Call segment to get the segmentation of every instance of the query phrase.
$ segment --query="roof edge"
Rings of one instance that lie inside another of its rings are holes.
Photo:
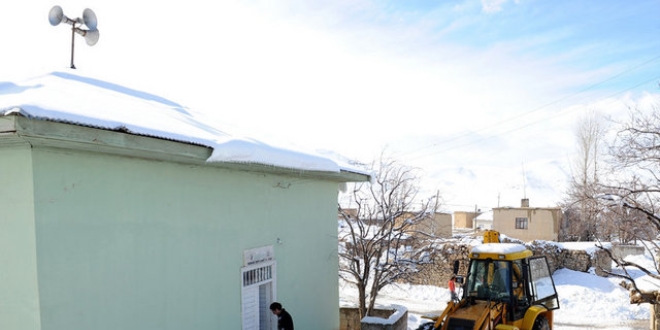
[[[224,168],[243,171],[275,174],[299,177],[317,178],[339,182],[356,182],[367,181],[371,178],[365,174],[342,169],[338,172],[314,171],[289,168],[246,162],[207,162],[213,151],[211,147],[135,134],[124,131],[116,131],[67,123],[30,118],[14,113],[0,117],[0,130],[9,132],[34,146],[65,148],[91,152],[95,152],[196,165],[201,166]],[[0,134],[0,140],[7,137]]]

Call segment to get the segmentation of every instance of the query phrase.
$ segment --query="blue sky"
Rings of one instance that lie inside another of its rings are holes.
[[[548,206],[560,199],[575,151],[573,133],[577,120],[591,110],[620,121],[626,118],[627,107],[646,107],[658,101],[660,74],[660,1],[367,1],[224,1],[217,3],[194,0],[182,4],[151,1],[37,0],[2,2],[0,75],[22,75],[68,69],[70,57],[70,30],[63,26],[50,27],[46,16],[52,5],[60,5],[68,17],[81,17],[84,7],[95,10],[101,35],[98,44],[91,48],[77,35],[75,59],[77,70],[97,73],[111,81],[167,97],[224,124],[267,139],[290,141],[308,148],[331,150],[365,162],[377,157],[384,148],[403,163],[420,168],[425,190],[441,192],[450,208],[489,207],[519,204],[520,197],[529,197],[533,206]]]

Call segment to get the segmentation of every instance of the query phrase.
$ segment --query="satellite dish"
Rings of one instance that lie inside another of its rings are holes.
[[[83,11],[83,21],[86,26],[91,30],[96,30],[97,28],[97,19],[95,14],[91,9],[87,8]],[[97,39],[98,41],[98,36]]]
[[[66,18],[63,13],[63,11],[61,7],[56,5],[57,6],[52,7],[50,11],[49,12],[49,21],[51,25],[55,26],[66,20]]]
[[[90,30],[86,32],[84,36],[86,43],[90,46],[91,46],[95,45],[98,41],[100,34],[99,35],[99,30]]]

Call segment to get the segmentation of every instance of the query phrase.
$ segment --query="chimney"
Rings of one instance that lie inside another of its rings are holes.
[[[528,198],[525,198],[521,199],[521,207],[526,208],[524,207],[529,207],[529,200]]]

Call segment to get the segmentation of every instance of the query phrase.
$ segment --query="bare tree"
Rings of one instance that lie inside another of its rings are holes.
[[[339,239],[340,243],[340,278],[356,286],[358,292],[360,317],[371,315],[380,290],[400,279],[404,279],[417,272],[417,266],[427,263],[432,263],[432,258],[435,238],[433,233],[426,232],[422,224],[433,219],[438,206],[438,194],[422,200],[418,198],[419,189],[416,184],[416,170],[382,157],[373,167],[375,175],[373,182],[357,184],[350,194],[348,207],[339,206],[339,213],[342,221]]]
[[[583,117],[578,123],[575,132],[577,151],[572,168],[572,179],[564,205],[566,210],[565,225],[562,231],[564,240],[570,240],[589,241],[602,238],[609,235],[611,231],[597,222],[601,216],[597,203],[590,197],[597,194],[599,180],[601,151],[605,132],[605,120],[593,110]]]
[[[607,184],[600,184],[601,192],[610,197],[603,199],[608,201],[604,206],[610,211],[626,222],[637,222],[645,219],[647,229],[649,224],[653,225],[649,230],[633,232],[637,236],[641,235],[654,236],[660,229],[660,220],[658,216],[660,197],[660,151],[660,109],[655,108],[648,115],[639,110],[633,110],[630,119],[617,134],[617,140],[610,151],[612,158],[611,163],[613,170]]]
[[[610,150],[612,158],[611,163],[613,170],[609,178],[600,184],[600,193],[593,199],[598,201],[602,209],[616,216],[619,221],[620,238],[622,235],[628,240],[640,239],[652,253],[656,254],[660,249],[653,240],[660,231],[660,159],[660,112],[659,108],[653,108],[649,114],[636,109],[631,112],[631,118],[618,133],[616,142]],[[659,271],[656,257],[655,270],[649,270],[636,264],[622,260],[610,254],[617,265],[623,268],[624,274],[613,273],[609,274],[621,277],[629,281],[628,288],[632,289],[631,303],[635,298],[637,303],[642,302],[658,303],[657,294],[643,296],[640,292],[635,281],[629,274],[625,267],[634,267],[659,280],[660,276],[656,275]]]

